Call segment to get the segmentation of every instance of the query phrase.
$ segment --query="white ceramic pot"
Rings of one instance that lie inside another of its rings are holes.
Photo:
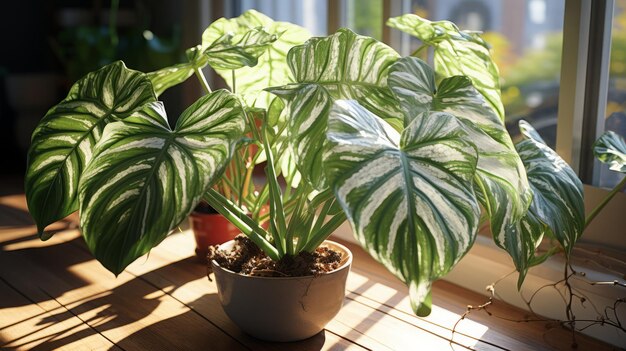
[[[262,340],[286,342],[306,339],[320,332],[325,326],[341,309],[345,296],[345,285],[352,261],[352,253],[343,245],[328,240],[321,244],[341,253],[343,258],[341,266],[334,271],[315,277],[258,277],[239,274],[220,267],[215,261],[211,262],[215,276],[219,298],[224,310],[231,320],[247,333]],[[235,242],[230,241],[220,246],[221,250],[229,250]]]

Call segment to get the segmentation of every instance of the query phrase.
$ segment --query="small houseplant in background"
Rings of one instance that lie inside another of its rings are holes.
[[[73,86],[67,98],[49,111],[33,134],[26,184],[28,205],[43,239],[49,238],[45,226],[79,209],[82,233],[90,250],[105,267],[116,274],[160,242],[192,211],[202,198],[242,231],[274,265],[295,260],[302,255],[317,255],[321,244],[347,217],[362,247],[408,285],[412,304],[418,316],[431,313],[431,283],[451,270],[473,244],[480,221],[482,205],[496,243],[510,254],[520,274],[519,287],[529,267],[543,260],[534,251],[544,234],[553,236],[568,254],[582,231],[582,186],[571,170],[528,126],[524,125],[526,139],[515,147],[504,127],[497,69],[490,59],[487,45],[477,34],[462,32],[450,22],[432,22],[410,15],[390,20],[392,25],[420,36],[424,44],[434,47],[435,68],[414,57],[401,58],[392,48],[343,28],[328,37],[305,39],[302,30],[251,11],[233,20],[217,20],[204,34],[202,44],[187,51],[189,61],[146,74],[128,69],[119,61],[87,75]],[[159,94],[195,74],[208,92],[183,113],[173,129],[169,127],[162,103],[156,101]],[[208,63],[223,76],[232,89],[212,92],[200,70]],[[257,190],[248,170],[265,161],[267,182]],[[319,322],[300,334],[259,337],[291,340],[309,336],[326,322]],[[234,296],[219,276],[241,275],[222,270],[216,274],[221,295]],[[212,268],[221,269],[233,252],[218,250]],[[347,252],[334,268],[347,275],[349,260]],[[270,284],[283,278],[247,277]],[[264,204],[270,205],[268,215],[260,212]],[[284,191],[279,185],[278,177],[285,179]],[[344,287],[338,287],[340,307]],[[283,306],[301,301],[277,301]],[[571,194],[565,199],[553,194]],[[238,251],[232,241],[228,248]]]

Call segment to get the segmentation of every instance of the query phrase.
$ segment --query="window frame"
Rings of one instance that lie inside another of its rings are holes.
[[[586,214],[590,213],[608,194],[610,190],[593,185],[598,183],[600,171],[600,162],[595,159],[592,152],[593,142],[604,133],[604,119],[608,97],[610,53],[613,13],[615,4],[614,0],[565,0],[565,6],[563,40],[563,47],[557,128],[556,151],[573,168],[584,184]],[[626,194],[618,193],[604,210],[589,226],[579,241],[613,249],[626,250],[626,243],[623,239],[623,235],[617,228],[626,228],[626,218],[623,211],[626,207]]]

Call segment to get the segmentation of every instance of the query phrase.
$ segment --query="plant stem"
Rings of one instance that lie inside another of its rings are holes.
[[[626,175],[612,190],[603,200],[589,215],[586,219],[584,228],[586,229],[587,227],[593,220],[610,201],[612,198],[626,186]]]
[[[232,93],[235,94],[236,92],[236,86],[235,73],[235,69],[231,70],[232,82]]]
[[[306,182],[298,188],[300,196],[296,196],[296,205],[292,213],[287,227],[286,240],[288,249],[290,250],[290,254],[294,255],[298,252],[297,247],[301,245],[299,245],[301,236],[305,233],[297,233],[298,237],[299,237],[298,244],[295,248],[293,244],[296,231],[300,231],[304,227],[303,222],[303,212],[306,208],[307,197],[306,195],[308,188]]]
[[[346,216],[344,212],[341,212],[330,219],[327,223],[323,225],[321,229],[309,237],[308,241],[302,251],[307,251],[311,252],[315,250],[325,240],[346,220]]]
[[[213,208],[229,220],[234,225],[239,229],[247,236],[273,260],[278,261],[281,256],[277,250],[265,237],[266,231],[250,218],[238,207],[213,189],[209,189],[204,198]]]
[[[256,126],[256,124],[253,117],[249,114],[246,111],[244,102],[238,96],[238,100],[243,109],[243,112],[246,119],[252,132],[254,140],[259,141],[263,141],[266,139],[261,138],[260,133]]]
[[[245,163],[245,175],[241,184],[240,195],[241,198],[246,198],[249,194],[250,186],[252,179],[252,175],[254,168],[254,163],[252,163],[252,158],[249,154],[249,147],[246,147],[243,157]]]
[[[194,71],[201,84],[205,90],[207,94],[210,94],[212,91],[205,77],[200,68],[196,67],[195,66]]]
[[[427,44],[422,44],[421,46],[412,53],[411,54],[410,56],[413,57],[418,57],[419,54],[425,49],[429,47]]]
[[[266,180],[269,185],[270,197],[269,196],[270,210],[270,226],[273,228],[272,233],[274,236],[274,242],[279,252],[284,253],[288,253],[292,251],[293,242],[287,242],[285,237],[287,232],[287,229],[283,204],[283,198],[274,168],[274,159],[269,145],[268,138],[267,125],[263,129],[264,134],[263,143],[267,158],[266,169]]]

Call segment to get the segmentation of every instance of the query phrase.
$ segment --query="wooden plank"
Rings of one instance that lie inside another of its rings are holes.
[[[48,311],[35,304],[17,292],[4,281],[0,280],[0,347],[18,350],[30,350],[45,343],[52,343],[71,334],[82,336],[57,348],[60,350],[119,350],[115,345],[66,310],[60,304]]]
[[[67,311],[83,321],[106,338],[126,350],[146,350],[197,349],[199,345],[211,345],[218,349],[239,350],[247,348],[170,296],[128,273],[121,274],[117,279],[108,272],[81,247],[82,241],[75,231],[60,233],[51,240],[57,244],[42,247],[24,248],[7,251],[4,245],[0,255],[0,276],[53,316],[37,318],[37,323],[47,323],[58,320],[65,321],[72,319]],[[85,334],[72,332],[47,342],[45,348],[52,349],[82,340]],[[32,236],[21,238],[32,240]],[[65,310],[58,310],[60,304]]]
[[[408,320],[413,324],[420,325],[424,322],[432,324],[434,329],[450,337],[451,331],[459,316],[463,314],[467,305],[478,305],[487,301],[486,297],[441,280],[436,282],[433,287],[433,312],[428,318],[415,317],[409,303],[407,287],[354,243],[341,242],[359,255],[355,254],[352,272],[348,284],[348,290],[384,306],[383,311]],[[540,350],[545,349],[571,349],[571,331],[560,328],[546,328],[547,322],[527,323],[510,322],[490,316],[483,312],[474,312],[459,324],[456,331],[466,335],[455,334],[454,340],[463,344],[471,344],[472,340],[479,340],[475,347],[482,349],[496,345],[503,348]],[[488,310],[496,316],[500,316],[513,320],[524,320],[527,312],[497,300]],[[579,333],[576,338],[579,349],[612,350],[611,346]],[[365,282],[370,282],[366,288],[361,288]]]

